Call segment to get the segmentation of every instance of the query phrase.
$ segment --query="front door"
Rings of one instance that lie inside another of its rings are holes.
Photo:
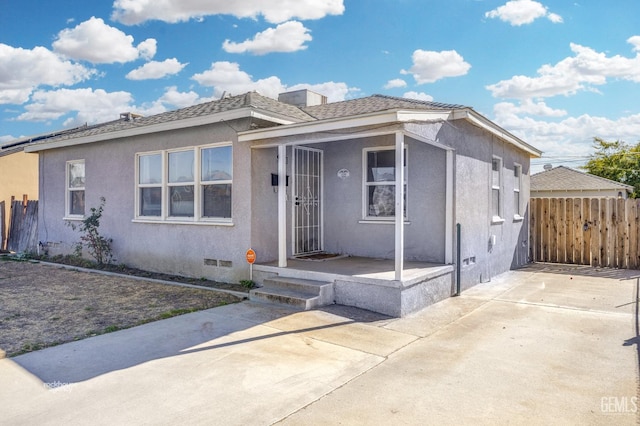
[[[293,255],[299,255],[319,252],[323,250],[322,215],[322,176],[323,162],[321,150],[303,147],[293,147],[293,179],[292,183],[293,193]]]

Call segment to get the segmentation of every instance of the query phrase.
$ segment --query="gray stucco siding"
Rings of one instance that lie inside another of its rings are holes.
[[[231,281],[236,281],[248,275],[244,255],[250,244],[250,215],[251,209],[250,148],[233,143],[232,227],[211,224],[139,223],[134,221],[135,211],[135,169],[136,153],[206,145],[219,142],[236,142],[236,131],[225,123],[178,130],[46,151],[40,156],[45,172],[41,177],[41,193],[45,201],[40,213],[44,226],[40,227],[40,240],[50,242],[52,254],[70,252],[79,235],[68,227],[63,219],[65,208],[65,162],[84,158],[86,178],[85,190],[86,210],[99,204],[100,197],[105,197],[106,203],[100,229],[102,234],[113,239],[113,250],[118,262],[148,270]],[[234,127],[239,128],[248,124],[236,121]],[[218,267],[218,260],[229,262]]]
[[[529,154],[480,129],[465,122],[456,122],[454,127],[444,126],[438,138],[455,149],[456,185],[455,205],[456,222],[461,224],[462,230],[461,248],[462,268],[461,284],[463,289],[468,288],[478,283],[489,281],[493,277],[514,267],[521,266],[527,262],[527,210],[529,195]],[[501,214],[503,221],[492,222],[491,205],[492,160],[494,156],[500,158],[502,163],[501,178]],[[514,187],[513,168],[516,163],[522,166],[521,204],[524,215],[522,219],[514,219]],[[495,245],[490,244],[495,234]]]
[[[376,223],[363,221],[363,149],[378,147],[393,147],[395,143],[394,134],[369,138],[360,138],[307,145],[323,152],[323,206],[324,248],[328,252],[378,258],[394,258],[394,222]],[[406,259],[440,263],[444,261],[445,221],[445,151],[441,149],[407,138],[406,142],[408,161],[408,222],[405,239]],[[277,194],[270,185],[270,175],[277,172],[277,148],[254,148],[252,154],[253,185],[252,242],[258,254],[259,261],[273,261],[277,259]],[[287,188],[287,245],[291,240],[292,185]],[[287,173],[292,176],[290,160],[292,147],[287,147]],[[350,176],[341,178],[337,175],[339,170],[347,170]]]

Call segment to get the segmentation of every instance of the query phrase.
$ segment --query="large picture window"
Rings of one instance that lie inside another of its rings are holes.
[[[363,196],[365,209],[364,216],[367,219],[393,219],[395,216],[395,196],[396,174],[395,151],[393,147],[384,148],[365,149],[363,157],[364,165],[364,192]],[[407,152],[405,148],[404,163],[404,182],[405,186],[404,197],[405,201],[404,206],[404,215],[406,219],[407,203],[407,188],[406,184],[407,170],[406,164],[407,158]]]
[[[136,218],[152,220],[229,221],[231,217],[232,171],[232,146],[228,144],[167,151],[144,153],[137,154],[137,197]]]
[[[66,195],[66,204],[65,215],[68,217],[83,217],[85,213],[85,160],[74,160],[66,163],[67,188]]]

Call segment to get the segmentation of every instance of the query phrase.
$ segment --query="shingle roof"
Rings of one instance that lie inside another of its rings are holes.
[[[618,190],[622,189],[632,191],[634,187],[614,181],[569,168],[564,166],[560,166],[532,175],[530,181],[531,192],[538,191],[560,191],[583,190]]]
[[[253,108],[297,122],[307,122],[333,118],[355,116],[369,113],[401,109],[430,110],[447,110],[463,108],[468,108],[461,105],[447,104],[379,95],[309,107],[301,108],[270,98],[261,95],[256,92],[250,92],[241,95],[229,97],[176,110],[145,117],[137,117],[133,120],[121,119],[89,126],[84,126],[67,131],[56,132],[42,137],[12,141],[10,145],[29,144],[40,142],[54,142],[105,134],[204,116],[246,108]]]
[[[298,108],[261,95],[256,92],[249,92],[242,95],[229,97],[159,114],[146,117],[140,117],[133,120],[122,119],[87,127],[83,130],[56,136],[55,140],[72,139],[153,125],[230,111],[248,107],[252,107],[288,117],[293,121],[313,121],[314,118]],[[53,139],[48,138],[47,143]]]
[[[302,108],[305,112],[319,120],[334,118],[351,116],[396,109],[437,110],[447,110],[468,108],[462,105],[423,101],[414,99],[402,98],[376,94],[368,97]]]

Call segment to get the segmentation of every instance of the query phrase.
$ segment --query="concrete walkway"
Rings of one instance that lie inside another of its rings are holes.
[[[0,425],[110,424],[174,424],[267,425],[278,423],[290,425],[343,424],[637,424],[638,350],[637,296],[639,271],[598,270],[582,267],[535,265],[522,270],[510,272],[404,319],[391,319],[364,311],[337,306],[320,311],[298,312],[246,302],[181,316],[0,361]]]

